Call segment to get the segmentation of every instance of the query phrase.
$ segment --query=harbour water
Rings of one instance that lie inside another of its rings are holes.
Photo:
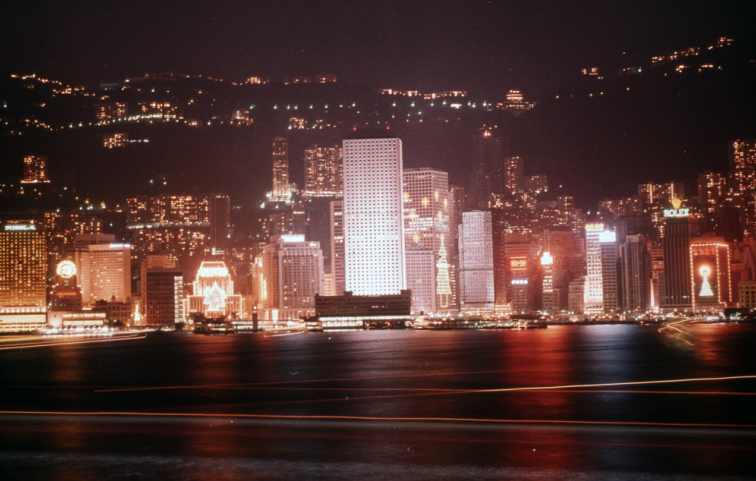
[[[197,335],[188,333],[160,333],[119,338],[71,338],[46,344],[3,338],[0,346],[0,463],[3,479],[171,478],[175,479],[751,479],[756,473],[756,349],[756,325],[709,324],[682,326],[680,332],[659,332],[657,327],[633,325],[561,326],[529,330],[397,331],[391,330],[280,334]]]

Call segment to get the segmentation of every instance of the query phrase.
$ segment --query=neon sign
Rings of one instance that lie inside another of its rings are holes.
[[[664,209],[663,214],[665,218],[680,218],[689,216],[689,208],[679,208],[677,209]]]
[[[32,224],[7,224],[3,226],[5,231],[37,231],[36,225]]]

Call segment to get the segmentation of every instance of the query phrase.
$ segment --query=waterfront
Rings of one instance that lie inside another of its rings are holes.
[[[182,333],[153,333],[142,339],[130,338],[0,350],[0,461],[9,477],[32,479],[98,477],[191,479],[251,477],[265,479],[407,479],[576,479],[638,479],[641,474],[652,479],[715,479],[753,476],[756,445],[756,416],[752,408],[756,384],[756,325],[709,324],[681,327],[682,332],[660,333],[657,327],[636,325],[554,326],[547,329],[472,331],[354,331],[273,335],[253,334],[205,336]]]

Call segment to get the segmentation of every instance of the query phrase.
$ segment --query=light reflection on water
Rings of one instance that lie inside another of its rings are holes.
[[[129,471],[139,458],[152,474],[186,479],[258,471],[271,479],[291,479],[291,475],[274,475],[273,467],[283,473],[297,465],[300,478],[329,479],[321,473],[332,471],[335,477],[442,479],[465,468],[481,479],[546,479],[580,473],[596,480],[608,470],[626,480],[631,472],[716,475],[752,473],[756,434],[753,428],[701,430],[697,428],[605,425],[519,424],[416,422],[416,418],[608,422],[756,425],[752,396],[705,394],[658,394],[653,391],[756,393],[755,380],[539,391],[480,392],[507,388],[573,385],[756,374],[756,326],[690,326],[693,348],[680,349],[652,327],[618,326],[560,326],[528,331],[396,331],[332,332],[283,336],[256,335],[203,336],[188,334],[161,334],[123,344],[70,345],[0,353],[0,410],[251,415],[341,416],[408,419],[404,421],[333,421],[229,418],[53,417],[0,415],[0,452],[13,450],[14,455],[0,454],[0,464],[16,466],[18,472],[33,477],[91,477],[90,469],[109,472],[115,464]],[[47,468],[24,463],[32,451],[46,459]],[[398,476],[396,468],[414,472],[409,476]],[[172,464],[179,459],[191,469]]]

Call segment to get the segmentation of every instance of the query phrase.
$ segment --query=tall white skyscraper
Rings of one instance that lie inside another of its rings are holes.
[[[78,234],[75,238],[75,246],[73,257],[78,273],[78,279],[81,286],[83,303],[87,305],[93,304],[99,300],[111,301],[114,296],[117,302],[126,302],[131,296],[131,249],[130,244],[119,243],[115,241],[115,236],[104,234]]]
[[[343,141],[344,169],[344,230],[346,289],[357,295],[378,295],[397,294],[406,287],[404,252],[402,189],[403,168],[401,140],[389,131],[357,131]]]
[[[602,273],[601,250],[600,236],[604,229],[603,223],[590,223],[586,225],[586,246],[587,268],[587,280],[585,290],[584,308],[586,313],[596,313],[603,312],[603,290]]]

